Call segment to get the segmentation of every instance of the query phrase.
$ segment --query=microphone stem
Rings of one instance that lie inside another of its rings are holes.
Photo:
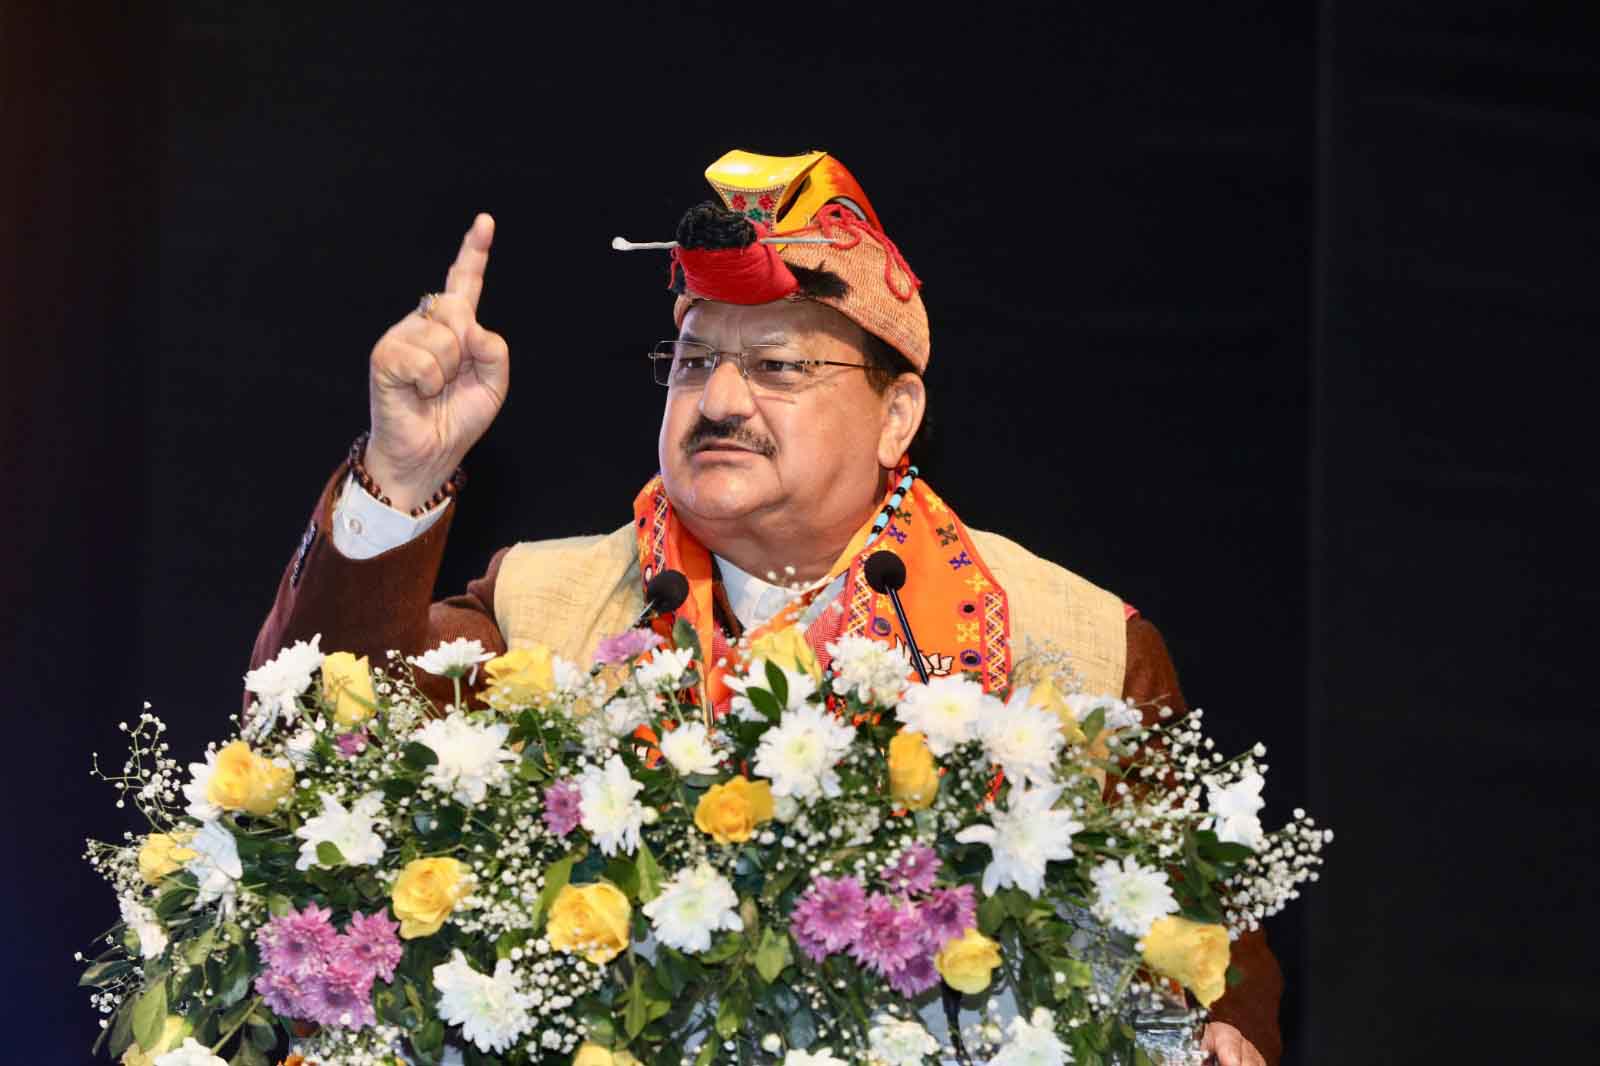
[[[921,653],[918,647],[904,611],[898,589],[891,588],[888,593],[912,657],[915,668],[922,683],[926,685],[929,681],[929,676]]]

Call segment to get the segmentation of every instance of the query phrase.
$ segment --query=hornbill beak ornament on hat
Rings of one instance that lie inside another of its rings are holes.
[[[637,243],[616,237],[611,244],[617,250],[671,250],[672,260],[670,290],[678,294],[673,318],[680,325],[689,308],[699,300],[749,305],[806,297],[830,305],[901,352],[921,372],[928,366],[929,338],[926,313],[918,291],[922,285],[892,241],[883,233],[876,213],[858,182],[839,161],[821,150],[783,158],[734,150],[717,159],[704,173],[722,203],[707,202],[690,209],[679,223],[676,241]],[[843,294],[805,297],[791,267],[830,272],[845,284]]]

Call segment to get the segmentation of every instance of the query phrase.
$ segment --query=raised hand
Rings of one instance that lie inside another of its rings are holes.
[[[371,352],[369,380],[371,430],[364,465],[397,510],[408,510],[425,501],[439,488],[487,429],[505,402],[509,385],[509,352],[506,340],[477,323],[477,311],[495,225],[488,214],[479,214],[465,235],[458,256],[450,269],[443,289],[425,315],[413,310],[388,330]]]

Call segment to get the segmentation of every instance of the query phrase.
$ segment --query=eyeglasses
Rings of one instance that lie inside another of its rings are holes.
[[[704,388],[724,358],[734,359],[742,376],[754,390],[766,393],[792,393],[805,388],[816,380],[816,369],[825,366],[867,369],[866,364],[840,362],[805,358],[793,349],[778,344],[752,344],[742,351],[721,351],[701,342],[681,340],[659,341],[648,355],[653,364],[655,382],[665,387],[689,390]]]

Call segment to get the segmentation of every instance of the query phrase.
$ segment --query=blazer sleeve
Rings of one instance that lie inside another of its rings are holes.
[[[1242,934],[1231,946],[1230,963],[1242,978],[1211,1006],[1212,1019],[1232,1025],[1257,1048],[1270,1066],[1277,1066],[1284,1052],[1278,1017],[1284,979],[1278,962],[1269,947],[1263,930]],[[1177,715],[1186,714],[1188,709],[1180,689],[1176,670],[1158,629],[1142,617],[1134,614],[1127,621],[1127,655],[1123,699],[1133,702],[1171,707]]]
[[[251,670],[276,656],[283,646],[321,634],[321,648],[369,656],[376,666],[392,648],[406,655],[420,654],[444,641],[461,638],[478,640],[488,652],[504,653],[507,646],[494,618],[494,583],[506,549],[496,552],[485,575],[471,582],[464,593],[435,603],[431,600],[456,503],[423,534],[367,560],[352,560],[338,551],[329,534],[335,498],[348,473],[348,464],[341,464],[324,487],[296,553],[282,574],[273,605],[258,634],[250,660]],[[448,680],[417,671],[417,679],[424,692],[440,704],[449,699],[453,690]],[[243,703],[247,710],[252,697],[246,691]]]

